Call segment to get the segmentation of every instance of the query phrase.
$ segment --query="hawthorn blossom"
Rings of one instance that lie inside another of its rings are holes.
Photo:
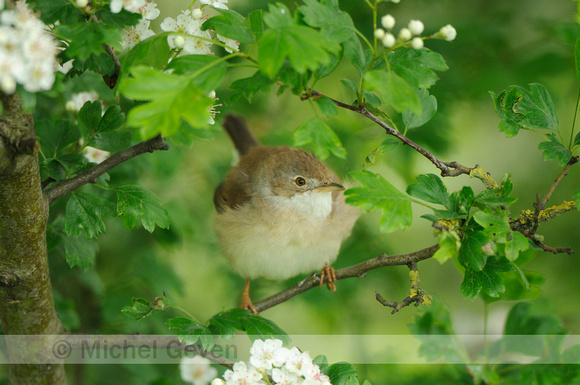
[[[232,39],[216,34],[218,39],[225,44],[227,48],[223,48],[229,53],[233,53],[233,51],[239,51],[239,44],[241,44],[233,39]]]
[[[424,44],[423,39],[419,37],[416,37],[412,39],[411,44],[412,48],[416,49],[420,49],[423,48]]]
[[[381,18],[381,23],[385,29],[389,30],[393,28],[395,24],[395,19],[392,15],[388,14]]]
[[[66,110],[73,112],[78,112],[83,106],[87,101],[94,101],[99,100],[99,95],[94,91],[90,91],[88,92],[83,92],[75,94],[71,97],[71,99],[66,102]]]
[[[394,46],[396,42],[396,39],[393,34],[389,33],[385,34],[381,41],[382,41],[382,43],[385,47],[390,48]]]
[[[140,42],[156,34],[150,28],[151,20],[156,19],[160,13],[159,9],[156,8],[157,4],[153,1],[147,3],[137,10],[142,16],[142,17],[139,23],[135,26],[131,26],[122,30],[121,32],[122,36],[122,40],[121,44],[123,49],[126,50],[130,49]]]
[[[138,13],[139,9],[145,6],[146,0],[111,0],[110,9],[112,13],[120,13],[123,8],[128,11],[134,13]]]
[[[228,7],[224,4],[228,3],[228,0],[200,0],[200,3],[203,4],[208,5],[215,8],[224,9],[228,9]]]
[[[412,33],[414,35],[420,35],[424,30],[424,24],[419,20],[410,20],[409,25],[408,23],[408,28]]]
[[[86,146],[82,151],[82,155],[90,162],[98,164],[110,157],[110,152],[95,148],[90,146]],[[194,384],[197,385],[199,384]]]
[[[250,365],[248,366],[242,361],[241,361],[234,364],[232,370],[226,370],[223,377],[224,377],[226,385],[266,385],[260,372]]]
[[[56,66],[57,43],[49,33],[44,25],[28,8],[24,1],[18,1],[14,10],[4,10],[0,16],[0,91],[9,94],[15,92],[17,83],[22,85],[27,91],[34,92],[50,89],[53,85]]]
[[[451,41],[455,39],[457,35],[457,33],[455,29],[452,25],[448,24],[440,29],[438,33],[439,35],[440,33],[441,37],[448,41]]]
[[[194,385],[206,385],[216,378],[217,374],[217,370],[210,365],[211,361],[201,356],[195,356],[193,357],[185,357],[181,359],[180,366],[181,378],[185,381],[193,384]]]
[[[288,349],[282,347],[282,341],[275,339],[269,339],[264,341],[260,340],[255,340],[250,350],[251,357],[249,362],[256,368],[270,370],[274,366],[281,366],[286,362],[289,353]]]
[[[207,31],[201,31],[202,20],[197,20],[192,17],[191,11],[185,10],[175,19],[168,17],[164,19],[160,26],[163,31],[172,32],[176,32],[189,35],[190,36],[183,36],[185,41],[182,47],[178,47],[175,43],[175,38],[180,35],[174,35],[168,36],[168,43],[171,49],[182,49],[182,54],[211,54],[211,34]]]

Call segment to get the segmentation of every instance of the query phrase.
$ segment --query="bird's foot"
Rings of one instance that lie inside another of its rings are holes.
[[[259,313],[253,304],[250,298],[249,293],[250,282],[250,278],[247,278],[242,296],[242,300],[240,306],[240,308],[245,309],[255,314]]]
[[[334,291],[332,292],[336,293],[336,288],[335,283],[337,280],[337,278],[335,270],[332,266],[327,263],[326,262],[325,266],[321,269],[320,286],[321,288],[324,283],[325,279],[326,279],[326,284],[328,289]]]

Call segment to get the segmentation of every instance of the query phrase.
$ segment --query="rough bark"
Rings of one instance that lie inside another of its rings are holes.
[[[32,117],[24,111],[18,95],[5,95],[0,93],[3,110],[0,120],[0,321],[6,335],[48,335],[61,334],[63,330],[54,305],[48,267],[46,237],[46,227],[48,215],[48,203],[42,193],[37,152],[39,147],[36,140]],[[63,365],[57,364],[21,364],[11,366],[10,375],[10,384],[64,384],[66,380]],[[8,346],[10,357],[21,360],[31,353],[36,354],[43,346],[38,344],[34,346]]]

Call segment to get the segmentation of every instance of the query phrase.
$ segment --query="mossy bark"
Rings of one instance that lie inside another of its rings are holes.
[[[48,267],[46,237],[46,227],[48,215],[48,202],[42,193],[37,152],[39,147],[36,140],[32,118],[23,108],[18,95],[5,95],[0,93],[3,110],[0,120],[0,319],[5,335],[52,335],[64,333],[63,327],[58,317],[53,299]],[[66,384],[64,368],[61,364],[31,364],[12,365],[10,372],[10,384]],[[23,346],[9,346],[9,353],[14,357],[25,357],[27,348]],[[37,345],[28,349],[39,349]]]

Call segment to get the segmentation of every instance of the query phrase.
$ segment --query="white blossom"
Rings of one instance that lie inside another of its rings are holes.
[[[201,28],[202,20],[195,20],[189,10],[185,10],[175,19],[168,17],[161,23],[160,27],[163,31],[172,32],[177,32],[189,35],[184,37],[185,41],[182,48],[182,54],[211,54],[211,34],[207,31],[202,31]],[[176,35],[168,36],[168,43],[171,49],[180,48],[176,46],[175,41]]]
[[[88,0],[76,0],[76,4],[79,8],[83,8],[87,6],[88,4]]]
[[[54,82],[54,74],[56,70],[56,65],[57,44],[47,30],[45,25],[27,8],[27,4],[23,1],[18,1],[14,10],[4,10],[0,16],[0,90],[6,93],[13,93],[16,89],[16,83],[21,84],[27,91],[34,92],[51,88]]]
[[[250,358],[250,364],[256,368],[269,370],[273,368],[273,366],[281,366],[286,362],[289,353],[288,349],[282,347],[282,341],[275,339],[269,339],[264,341],[260,340],[255,340],[250,350],[251,357]]]
[[[198,20],[200,20],[202,18],[203,14],[202,10],[200,8],[196,8],[192,10],[192,15],[193,19]]]
[[[394,27],[395,23],[396,22],[394,17],[392,15],[388,14],[381,18],[381,22],[382,26],[388,30],[392,29]]]
[[[420,35],[424,30],[424,24],[419,20],[410,20],[409,25],[408,23],[408,28],[414,36],[415,35]]]
[[[223,376],[227,385],[263,385],[267,384],[263,381],[261,373],[251,366],[247,366],[243,361],[241,361],[234,364],[232,370],[226,370]]]
[[[399,32],[399,39],[406,41],[406,40],[410,40],[412,37],[412,32],[407,28],[402,28]]]
[[[66,104],[66,110],[73,112],[78,112],[83,106],[87,101],[94,101],[99,100],[99,95],[94,91],[87,92],[83,92],[75,94],[72,97]]]
[[[131,26],[126,28],[121,31],[122,36],[122,40],[121,44],[123,49],[126,50],[130,49],[140,42],[156,34],[150,28],[151,20],[153,20],[159,16],[160,12],[157,8],[157,4],[151,0],[137,10],[142,16],[140,22],[135,26]]]
[[[224,9],[228,9],[228,7],[224,4],[228,3],[228,0],[200,0],[201,5],[202,4],[209,5],[215,8]]]
[[[233,51],[239,51],[239,44],[241,44],[233,39],[232,39],[224,37],[218,34],[217,33],[217,38],[226,45],[226,46],[225,50],[230,53],[233,53]]]
[[[272,371],[272,379],[276,384],[283,385],[289,385],[298,384],[302,382],[300,377],[297,373],[289,371],[286,366],[281,369],[274,368]]]
[[[412,39],[411,44],[412,48],[416,49],[420,49],[423,48],[424,44],[423,39],[419,37],[416,37]]]
[[[396,42],[396,38],[390,33],[386,33],[382,40],[382,43],[385,47],[390,48],[394,46]]]
[[[457,34],[456,30],[455,29],[452,25],[448,24],[440,29],[439,33],[445,40],[450,41],[454,40],[456,38]]]
[[[146,0],[112,0],[110,4],[110,9],[112,13],[120,13],[123,8],[128,11],[133,13],[137,13],[141,7],[145,6]]]
[[[180,370],[182,379],[187,382],[197,385],[207,385],[215,379],[217,375],[217,370],[210,365],[211,361],[201,356],[196,356],[192,357],[183,357],[180,363]]]
[[[149,2],[148,2],[143,6],[139,9],[139,13],[141,13],[145,19],[150,20],[154,20],[160,15],[160,11],[161,10],[157,9],[157,5],[153,0]]]

